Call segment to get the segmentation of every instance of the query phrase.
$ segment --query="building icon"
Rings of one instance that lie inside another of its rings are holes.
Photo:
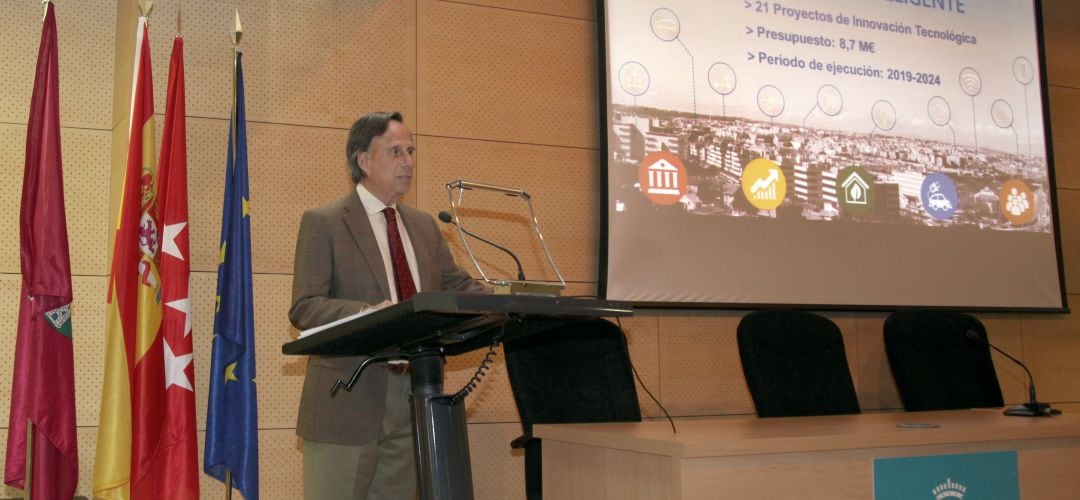
[[[647,194],[680,195],[679,186],[679,177],[680,173],[678,168],[664,158],[662,158],[648,166],[648,177]]]
[[[845,203],[849,205],[868,205],[868,192],[869,184],[856,172],[852,172],[843,182],[841,186],[843,190]]]

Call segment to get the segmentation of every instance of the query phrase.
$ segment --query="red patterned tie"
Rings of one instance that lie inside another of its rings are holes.
[[[387,228],[388,240],[398,300],[399,302],[411,298],[416,292],[416,288],[405,253],[401,237],[399,232],[394,208],[388,207],[382,210],[387,222]]]

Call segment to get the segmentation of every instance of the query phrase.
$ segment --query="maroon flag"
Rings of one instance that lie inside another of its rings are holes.
[[[20,223],[21,263],[22,281],[5,470],[5,484],[25,490],[29,423],[33,425],[30,487],[34,499],[73,498],[78,477],[71,312],[72,292],[62,177],[57,43],[54,7],[50,2],[46,8],[28,124]]]

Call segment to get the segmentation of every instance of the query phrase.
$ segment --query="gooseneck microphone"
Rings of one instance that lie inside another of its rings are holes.
[[[451,215],[445,211],[441,211],[438,215],[439,220],[445,223],[452,224],[458,227],[464,234],[488,244],[503,251],[512,257],[517,267],[517,277],[518,281],[525,281],[525,276],[522,265],[518,257],[510,250],[502,246],[475,234],[467,230],[456,223]]]
[[[1036,390],[1033,377],[1030,371],[1024,363],[994,345],[981,337],[978,333],[973,330],[969,330],[965,333],[967,340],[979,343],[987,346],[1000,353],[1021,367],[1025,372],[1029,379],[1029,402],[1006,409],[1004,414],[1011,416],[1019,416],[1036,417],[1045,416],[1047,417],[1061,414],[1061,410],[1052,408],[1048,403],[1041,403],[1037,401]]]

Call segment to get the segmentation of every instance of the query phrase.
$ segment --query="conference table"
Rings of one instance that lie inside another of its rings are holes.
[[[552,499],[623,499],[808,498],[874,498],[875,459],[1014,451],[1021,498],[1080,498],[1080,404],[1060,405],[1065,414],[1049,418],[1005,417],[1000,409],[980,409],[928,412],[867,413],[856,415],[772,418],[742,416],[676,420],[677,435],[666,420],[626,423],[536,425],[532,433],[542,440],[544,494]]]

